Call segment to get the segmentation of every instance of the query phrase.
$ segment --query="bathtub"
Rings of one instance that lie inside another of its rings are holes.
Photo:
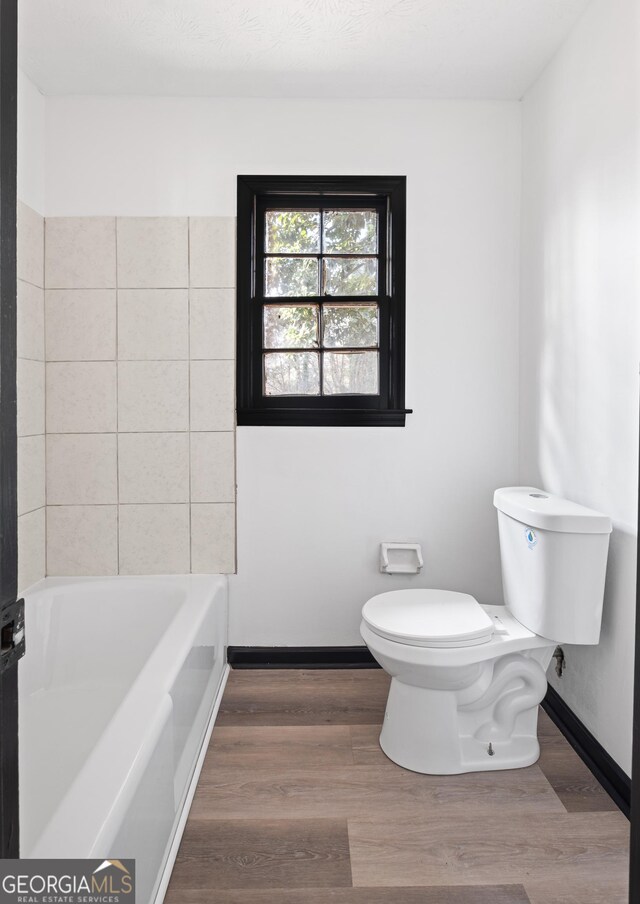
[[[137,904],[162,900],[226,679],[227,583],[225,576],[183,576],[90,578],[46,578],[25,594],[26,654],[19,668],[21,857],[31,858],[136,858]]]

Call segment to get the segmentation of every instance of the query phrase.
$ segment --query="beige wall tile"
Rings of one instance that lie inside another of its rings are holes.
[[[234,436],[233,432],[199,433],[193,432],[191,436],[191,501],[199,503],[216,502],[235,502],[235,475]]]
[[[235,258],[236,222],[234,217],[193,217],[189,219],[190,237],[190,284],[194,287],[223,288],[236,286],[235,278],[236,262]]]
[[[44,287],[44,218],[22,202],[18,200],[17,211],[17,277],[39,287]]]
[[[46,379],[47,406],[46,419],[48,433],[110,433],[116,431],[117,416],[116,405],[116,364],[109,362],[74,362],[70,363],[48,363]]]
[[[17,452],[17,486],[18,516],[45,506],[45,435],[19,437]]]
[[[191,364],[190,413],[191,431],[230,431],[235,427],[234,363],[230,361],[193,361]]]
[[[116,284],[116,254],[115,217],[63,217],[46,219],[45,237],[45,288],[114,288]]]
[[[235,359],[235,289],[190,289],[190,358],[195,359]]]
[[[45,507],[22,515],[18,519],[18,594],[22,594],[30,586],[44,577],[46,572],[45,549]]]
[[[188,429],[189,364],[185,362],[121,362],[118,366],[118,423],[120,432],[176,432]]]
[[[119,498],[120,503],[177,503],[189,501],[189,433],[120,433],[118,440]]]
[[[46,463],[46,492],[48,505],[78,505],[115,504],[117,500],[117,435],[104,433],[100,434],[47,434]]]
[[[188,286],[188,219],[179,217],[118,217],[117,227],[118,247],[118,287],[123,288],[175,288]]]
[[[217,573],[226,574],[235,572],[235,506],[231,504],[191,504],[191,552],[193,573]]]
[[[17,429],[18,437],[45,433],[45,365],[41,362],[18,358],[17,364]]]
[[[20,512],[27,519],[42,505],[46,478],[48,539],[45,535],[44,507],[40,516],[40,566],[31,552],[23,559],[30,582],[45,574],[44,550],[46,545],[49,574],[187,573],[195,555],[194,571],[233,571],[235,563],[235,473],[234,450],[235,400],[235,218],[53,218],[45,222],[28,209],[23,215],[24,280],[48,286],[44,293],[23,285],[18,328],[20,348]],[[47,392],[45,436],[45,381]],[[191,518],[196,528],[190,537]]]
[[[119,510],[119,557],[121,574],[141,574],[188,573],[190,569],[189,540],[189,505],[184,505],[120,505]]]
[[[46,327],[46,355],[48,361],[89,361],[116,360],[116,292],[112,289],[45,290]]]
[[[189,308],[188,289],[131,289],[118,291],[118,360],[161,360],[165,359],[184,360],[189,358]]]
[[[117,574],[118,567],[117,552],[117,505],[82,505],[78,506],[47,506],[47,575],[93,575],[97,576]]]
[[[17,285],[17,356],[40,361],[44,360],[44,290],[22,280],[18,280]]]

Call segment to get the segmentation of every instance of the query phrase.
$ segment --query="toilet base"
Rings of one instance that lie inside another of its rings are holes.
[[[403,768],[422,774],[445,775],[472,772],[506,770],[526,767],[536,763],[540,755],[539,743],[536,737],[521,736],[513,738],[506,742],[494,742],[492,746],[494,751],[493,757],[488,755],[488,743],[480,742],[473,738],[460,738],[460,759],[455,763],[451,763],[447,766],[433,764],[430,757],[412,755],[408,753],[406,748],[400,749],[383,729],[379,741],[382,750],[388,758]]]
[[[517,694],[491,694],[492,681],[481,697],[470,704],[462,701],[460,693],[454,690],[433,689],[406,684],[396,678],[392,679],[380,741],[381,748],[392,761],[412,771],[428,774],[451,774],[521,768],[531,765],[538,760],[540,751],[537,735],[538,704],[544,695],[546,680],[540,666],[531,659],[519,657],[519,666],[531,671],[536,678],[534,691],[524,698],[520,687]],[[515,703],[517,711],[509,713],[505,720],[503,711],[510,703]]]

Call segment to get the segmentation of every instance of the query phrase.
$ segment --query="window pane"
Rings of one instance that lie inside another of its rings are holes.
[[[323,346],[328,347],[374,347],[378,345],[378,305],[350,305],[325,305],[323,309]]]
[[[291,353],[270,353],[264,355],[264,391],[266,396],[295,395],[320,395],[319,364],[319,354],[314,352],[293,352]]]
[[[318,295],[318,261],[314,258],[267,258],[265,262],[265,295],[269,297],[290,296],[305,296]]]
[[[291,210],[291,211],[266,211],[265,242],[265,248],[266,252],[287,253],[320,253],[320,215],[318,211]]]
[[[325,395],[352,394],[374,395],[379,393],[378,358],[378,352],[326,352],[324,356],[323,369],[323,391]]]
[[[328,253],[377,253],[377,227],[378,215],[375,211],[357,210],[345,210],[335,211],[327,210],[324,213],[323,230],[324,251]]]
[[[286,306],[265,306],[264,311],[264,347],[272,349],[283,348],[306,348],[318,346],[318,308],[314,305],[296,306],[288,305]]]
[[[377,295],[377,272],[378,264],[376,259],[367,258],[353,259],[328,258],[324,259],[324,293],[328,295],[341,296]]]

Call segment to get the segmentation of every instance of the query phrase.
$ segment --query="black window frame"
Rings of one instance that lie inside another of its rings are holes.
[[[404,426],[408,411],[405,407],[405,301],[406,176],[255,176],[239,175],[238,180],[237,238],[237,425],[330,426]],[[267,300],[257,291],[262,284],[262,268],[257,266],[264,256],[264,230],[257,227],[263,223],[265,209],[273,205],[306,208],[310,206],[343,207],[375,207],[379,213],[380,258],[379,289],[377,296],[330,297],[330,303],[365,303],[373,300],[379,306],[379,347],[380,395],[264,396],[263,391],[263,307],[269,303],[324,303],[329,297],[311,296]]]

